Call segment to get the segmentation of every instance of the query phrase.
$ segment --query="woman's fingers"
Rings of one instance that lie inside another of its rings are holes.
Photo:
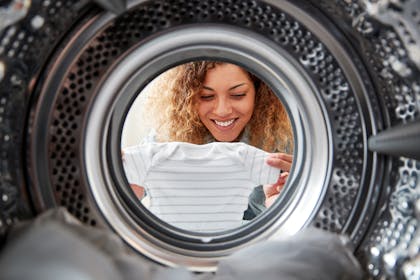
[[[292,165],[293,157],[292,155],[281,153],[272,153],[274,154],[270,154],[267,158],[266,161],[268,165],[278,168],[285,171],[290,171]]]
[[[265,192],[266,197],[276,194],[277,194],[281,191],[285,184],[287,180],[289,174],[288,172],[284,172],[280,174],[278,179],[276,183],[274,184],[267,184],[263,186],[264,194]]]
[[[280,159],[284,161],[290,162],[290,164],[293,160],[293,155],[284,153],[271,153],[269,156],[269,158]]]
[[[289,173],[290,172],[282,172],[279,176],[278,181],[274,184],[269,184],[263,185],[263,188],[265,196],[265,203],[266,207],[268,207],[272,205],[272,204],[279,195],[285,184],[287,180]]]
[[[135,184],[130,184],[130,186],[132,190],[135,194],[138,199],[142,199],[144,197],[145,191],[143,187]]]
[[[277,186],[277,184],[265,184],[267,185],[263,185],[263,190],[266,197],[267,198],[278,193]]]
[[[287,180],[289,173],[290,172],[284,172],[282,173],[281,173],[278,179],[278,180],[275,185],[277,192],[280,192],[283,188]]]
[[[285,184],[289,174],[289,172],[285,172],[281,173],[277,182],[277,185],[283,185]]]
[[[276,194],[276,195],[271,196],[267,198],[266,198],[265,202],[265,206],[268,208],[273,204],[279,195],[280,194]]]

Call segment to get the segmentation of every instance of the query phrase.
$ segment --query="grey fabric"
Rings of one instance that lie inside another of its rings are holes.
[[[264,186],[260,185],[255,188],[254,188],[249,197],[249,201],[247,210],[245,211],[243,216],[243,220],[252,220],[264,211],[266,210],[265,203],[265,196],[264,192],[263,187]]]
[[[50,279],[103,280],[134,279],[138,280],[145,279],[158,280],[162,279],[181,280],[187,280],[270,279],[362,279],[362,271],[342,237],[315,229],[307,229],[289,238],[279,241],[267,241],[243,249],[220,261],[218,271],[214,273],[195,274],[183,268],[169,268],[158,265],[138,255],[132,253],[116,235],[109,231],[90,227],[81,224],[65,210],[61,208],[46,212],[38,217],[33,221],[20,225],[11,231],[5,247],[0,253],[0,279],[6,280],[23,279],[46,280]]]
[[[173,273],[175,279],[191,279],[191,274],[184,268],[170,269],[158,265],[131,253],[123,243],[118,236],[109,231],[86,226],[81,224],[62,207],[45,213],[36,218],[33,222],[29,222],[19,225],[11,231],[5,247],[0,254],[0,280],[11,280],[26,279],[39,280],[57,279],[64,280],[94,280],[98,279],[105,280],[132,279],[166,279],[169,272]]]
[[[363,273],[359,264],[351,252],[346,238],[314,228],[309,228],[295,235],[280,241],[265,242],[248,247],[232,255],[225,260],[219,263],[217,277],[213,280],[226,280],[230,279],[253,280],[257,279],[308,280],[331,280],[335,279],[348,280],[354,280],[363,279]]]

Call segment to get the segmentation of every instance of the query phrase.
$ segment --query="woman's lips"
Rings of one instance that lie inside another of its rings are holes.
[[[216,124],[217,125],[223,127],[227,127],[233,124],[236,119],[230,119],[232,120],[225,121],[221,121],[213,120]]]
[[[212,120],[215,125],[216,128],[220,131],[227,131],[233,129],[233,128],[235,125],[238,118],[234,118],[226,121]]]

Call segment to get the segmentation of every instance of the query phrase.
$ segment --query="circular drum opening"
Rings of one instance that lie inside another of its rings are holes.
[[[292,157],[294,142],[290,120],[285,108],[274,92],[262,79],[238,65],[225,61],[195,60],[172,68],[162,73],[140,91],[130,107],[122,129],[121,146],[124,158],[127,151],[137,154],[133,159],[132,166],[125,166],[124,174],[134,180],[143,180],[130,173],[146,173],[143,168],[156,173],[150,175],[152,188],[147,191],[144,187],[134,184],[130,186],[140,202],[167,222],[181,228],[202,232],[225,231],[247,223],[266,210],[279,194],[277,188],[284,190],[284,181],[288,176],[293,161]],[[255,158],[248,160],[241,160],[239,166],[228,157],[222,161],[223,155],[231,155],[229,150],[222,152],[211,151],[212,146],[216,149],[230,146],[241,150],[239,143],[245,143],[259,149],[253,152],[285,153],[279,167],[283,170],[282,181],[278,186],[266,185],[256,182],[247,188],[248,180],[242,181],[241,166],[256,170],[253,179],[258,181],[266,165],[251,167]],[[163,152],[158,149],[149,155],[144,151],[158,146],[164,149],[178,148],[180,149],[191,148],[202,157],[182,153],[177,156],[165,152],[165,159],[171,158],[176,164],[164,161],[158,164],[145,166],[145,162],[139,161],[138,156],[149,157],[159,157]],[[215,142],[229,142],[238,144],[224,145]],[[248,209],[240,201],[249,202]],[[168,178],[167,182],[156,181],[156,177],[163,181]],[[156,208],[159,203],[167,206]],[[175,213],[184,214],[190,213],[181,217]],[[123,158],[123,166],[128,164]],[[237,210],[237,204],[242,208]],[[183,145],[189,143],[194,145]]]

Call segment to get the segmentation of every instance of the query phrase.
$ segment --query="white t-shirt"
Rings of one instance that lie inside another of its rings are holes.
[[[203,145],[198,145],[181,142],[169,142],[167,143],[146,143],[124,149],[123,165],[129,183],[143,186],[150,197],[150,206],[149,210],[162,220],[174,226],[187,230],[203,232],[211,232],[225,230],[240,226],[242,222],[243,213],[247,208],[249,195],[254,187],[263,184],[272,184],[276,182],[281,170],[270,166],[265,163],[267,152],[244,143],[234,143],[216,142]]]

